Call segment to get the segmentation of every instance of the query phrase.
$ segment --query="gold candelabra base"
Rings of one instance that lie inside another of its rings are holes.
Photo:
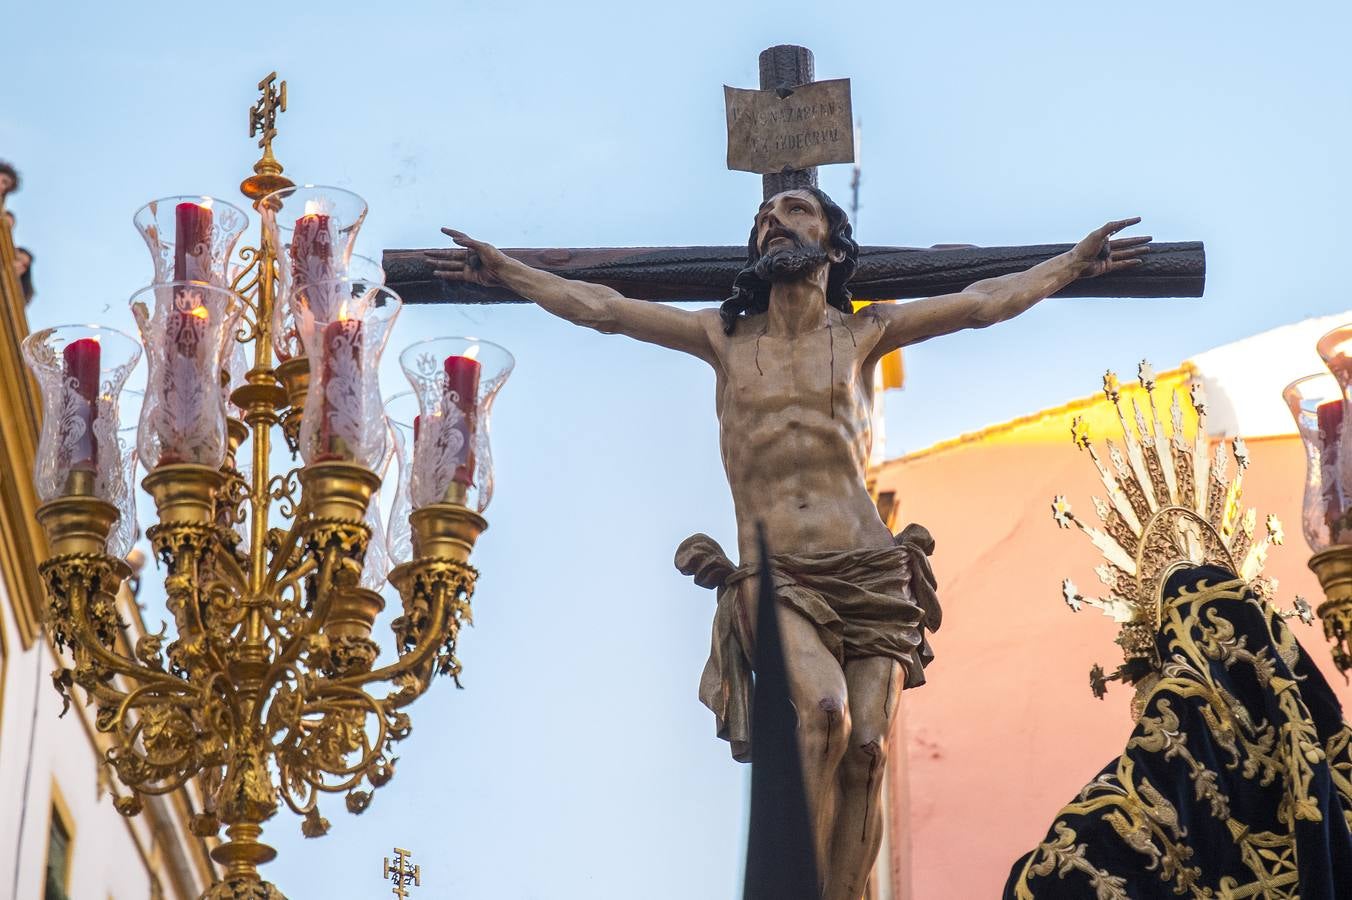
[[[479,535],[487,528],[487,521],[477,513],[460,504],[450,503],[427,504],[410,515],[413,555],[415,559],[425,559],[466,564]]]
[[[100,554],[104,552],[109,533],[118,516],[118,510],[111,504],[92,496],[77,495],[57,498],[42,505],[35,515],[47,534],[53,557],[76,554]]]
[[[156,506],[161,526],[214,525],[217,499],[226,479],[221,470],[203,465],[182,463],[159,465],[143,479],[142,486],[153,497]]]
[[[380,484],[379,476],[362,466],[345,461],[327,461],[309,464],[299,472],[299,477],[303,490],[304,505],[309,514],[319,521],[329,520],[358,523],[363,521],[372,496]]]
[[[305,400],[309,385],[310,371],[309,359],[305,357],[296,357],[282,362],[277,366],[276,375],[283,386],[287,399],[287,408],[281,419],[284,437],[293,455],[299,451],[299,438]]]
[[[1333,644],[1332,654],[1335,665],[1345,674],[1352,669],[1352,545],[1336,545],[1314,555],[1309,561],[1309,565],[1318,578],[1326,598],[1315,610],[1323,624],[1325,636]]]

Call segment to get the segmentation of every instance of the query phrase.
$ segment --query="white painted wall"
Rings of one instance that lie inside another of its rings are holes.
[[[24,652],[6,590],[0,584],[0,620],[5,646],[3,700],[0,706],[0,897],[4,900],[43,900],[48,833],[54,780],[73,818],[70,896],[74,900],[143,900],[151,896],[149,872],[132,834],[135,828],[143,847],[152,847],[148,826],[141,820],[126,821],[114,808],[109,790],[98,787],[96,751],[75,707],[60,719],[61,702],[49,679],[56,662],[43,640]],[[29,767],[30,734],[34,736],[27,796],[27,811],[20,835],[20,812],[25,794],[25,774]],[[18,864],[17,891],[15,887],[16,860]]]
[[[1282,396],[1282,391],[1288,384],[1306,375],[1327,371],[1315,348],[1316,341],[1326,333],[1352,319],[1352,312],[1298,321],[1194,355],[1189,361],[1198,371],[1205,385],[1210,403],[1208,410],[1208,425],[1213,434],[1244,435],[1248,438],[1296,434],[1294,422]]]

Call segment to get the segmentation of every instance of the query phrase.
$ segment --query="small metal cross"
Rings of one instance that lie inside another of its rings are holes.
[[[274,85],[278,74],[274,71],[259,82],[258,87],[262,95],[250,109],[249,128],[249,136],[253,137],[261,131],[262,135],[257,146],[267,151],[276,135],[275,123],[277,113],[286,111],[286,81]]]
[[[392,879],[394,886],[391,892],[396,896],[402,898],[408,898],[407,886],[421,886],[420,875],[420,866],[409,865],[409,859],[412,855],[410,851],[395,847],[393,851],[395,855],[393,866],[387,856],[384,860],[384,872],[383,879]]]

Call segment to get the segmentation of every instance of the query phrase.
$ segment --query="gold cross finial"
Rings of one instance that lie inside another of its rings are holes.
[[[262,135],[257,145],[265,151],[265,156],[271,154],[271,143],[276,135],[275,121],[277,113],[285,111],[287,105],[286,82],[282,81],[279,85],[274,85],[278,74],[275,70],[258,83],[258,88],[262,95],[250,110],[249,127],[249,136],[253,137],[261,131]]]
[[[409,859],[412,855],[410,851],[396,847],[393,851],[395,855],[393,865],[387,856],[384,860],[384,870],[383,879],[392,879],[394,884],[391,893],[400,898],[408,898],[407,886],[421,886],[420,873],[420,867],[409,865]]]
[[[287,110],[287,86],[285,81],[278,82],[275,70],[259,82],[258,89],[262,94],[249,111],[249,137],[261,134],[258,143],[264,154],[254,166],[254,175],[246,179],[241,185],[242,192],[255,202],[273,191],[292,186],[293,182],[282,176],[283,167],[273,155],[272,142],[277,135],[276,124],[277,113]]]

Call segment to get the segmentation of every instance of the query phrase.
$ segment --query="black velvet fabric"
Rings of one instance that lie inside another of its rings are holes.
[[[1230,572],[1213,566],[1183,569],[1168,580],[1157,642],[1164,670],[1140,684],[1143,709],[1123,755],[1109,764],[1056,817],[1043,843],[1015,863],[1003,894],[1007,898],[1225,898],[1352,898],[1352,737],[1337,698],[1283,620]]]

